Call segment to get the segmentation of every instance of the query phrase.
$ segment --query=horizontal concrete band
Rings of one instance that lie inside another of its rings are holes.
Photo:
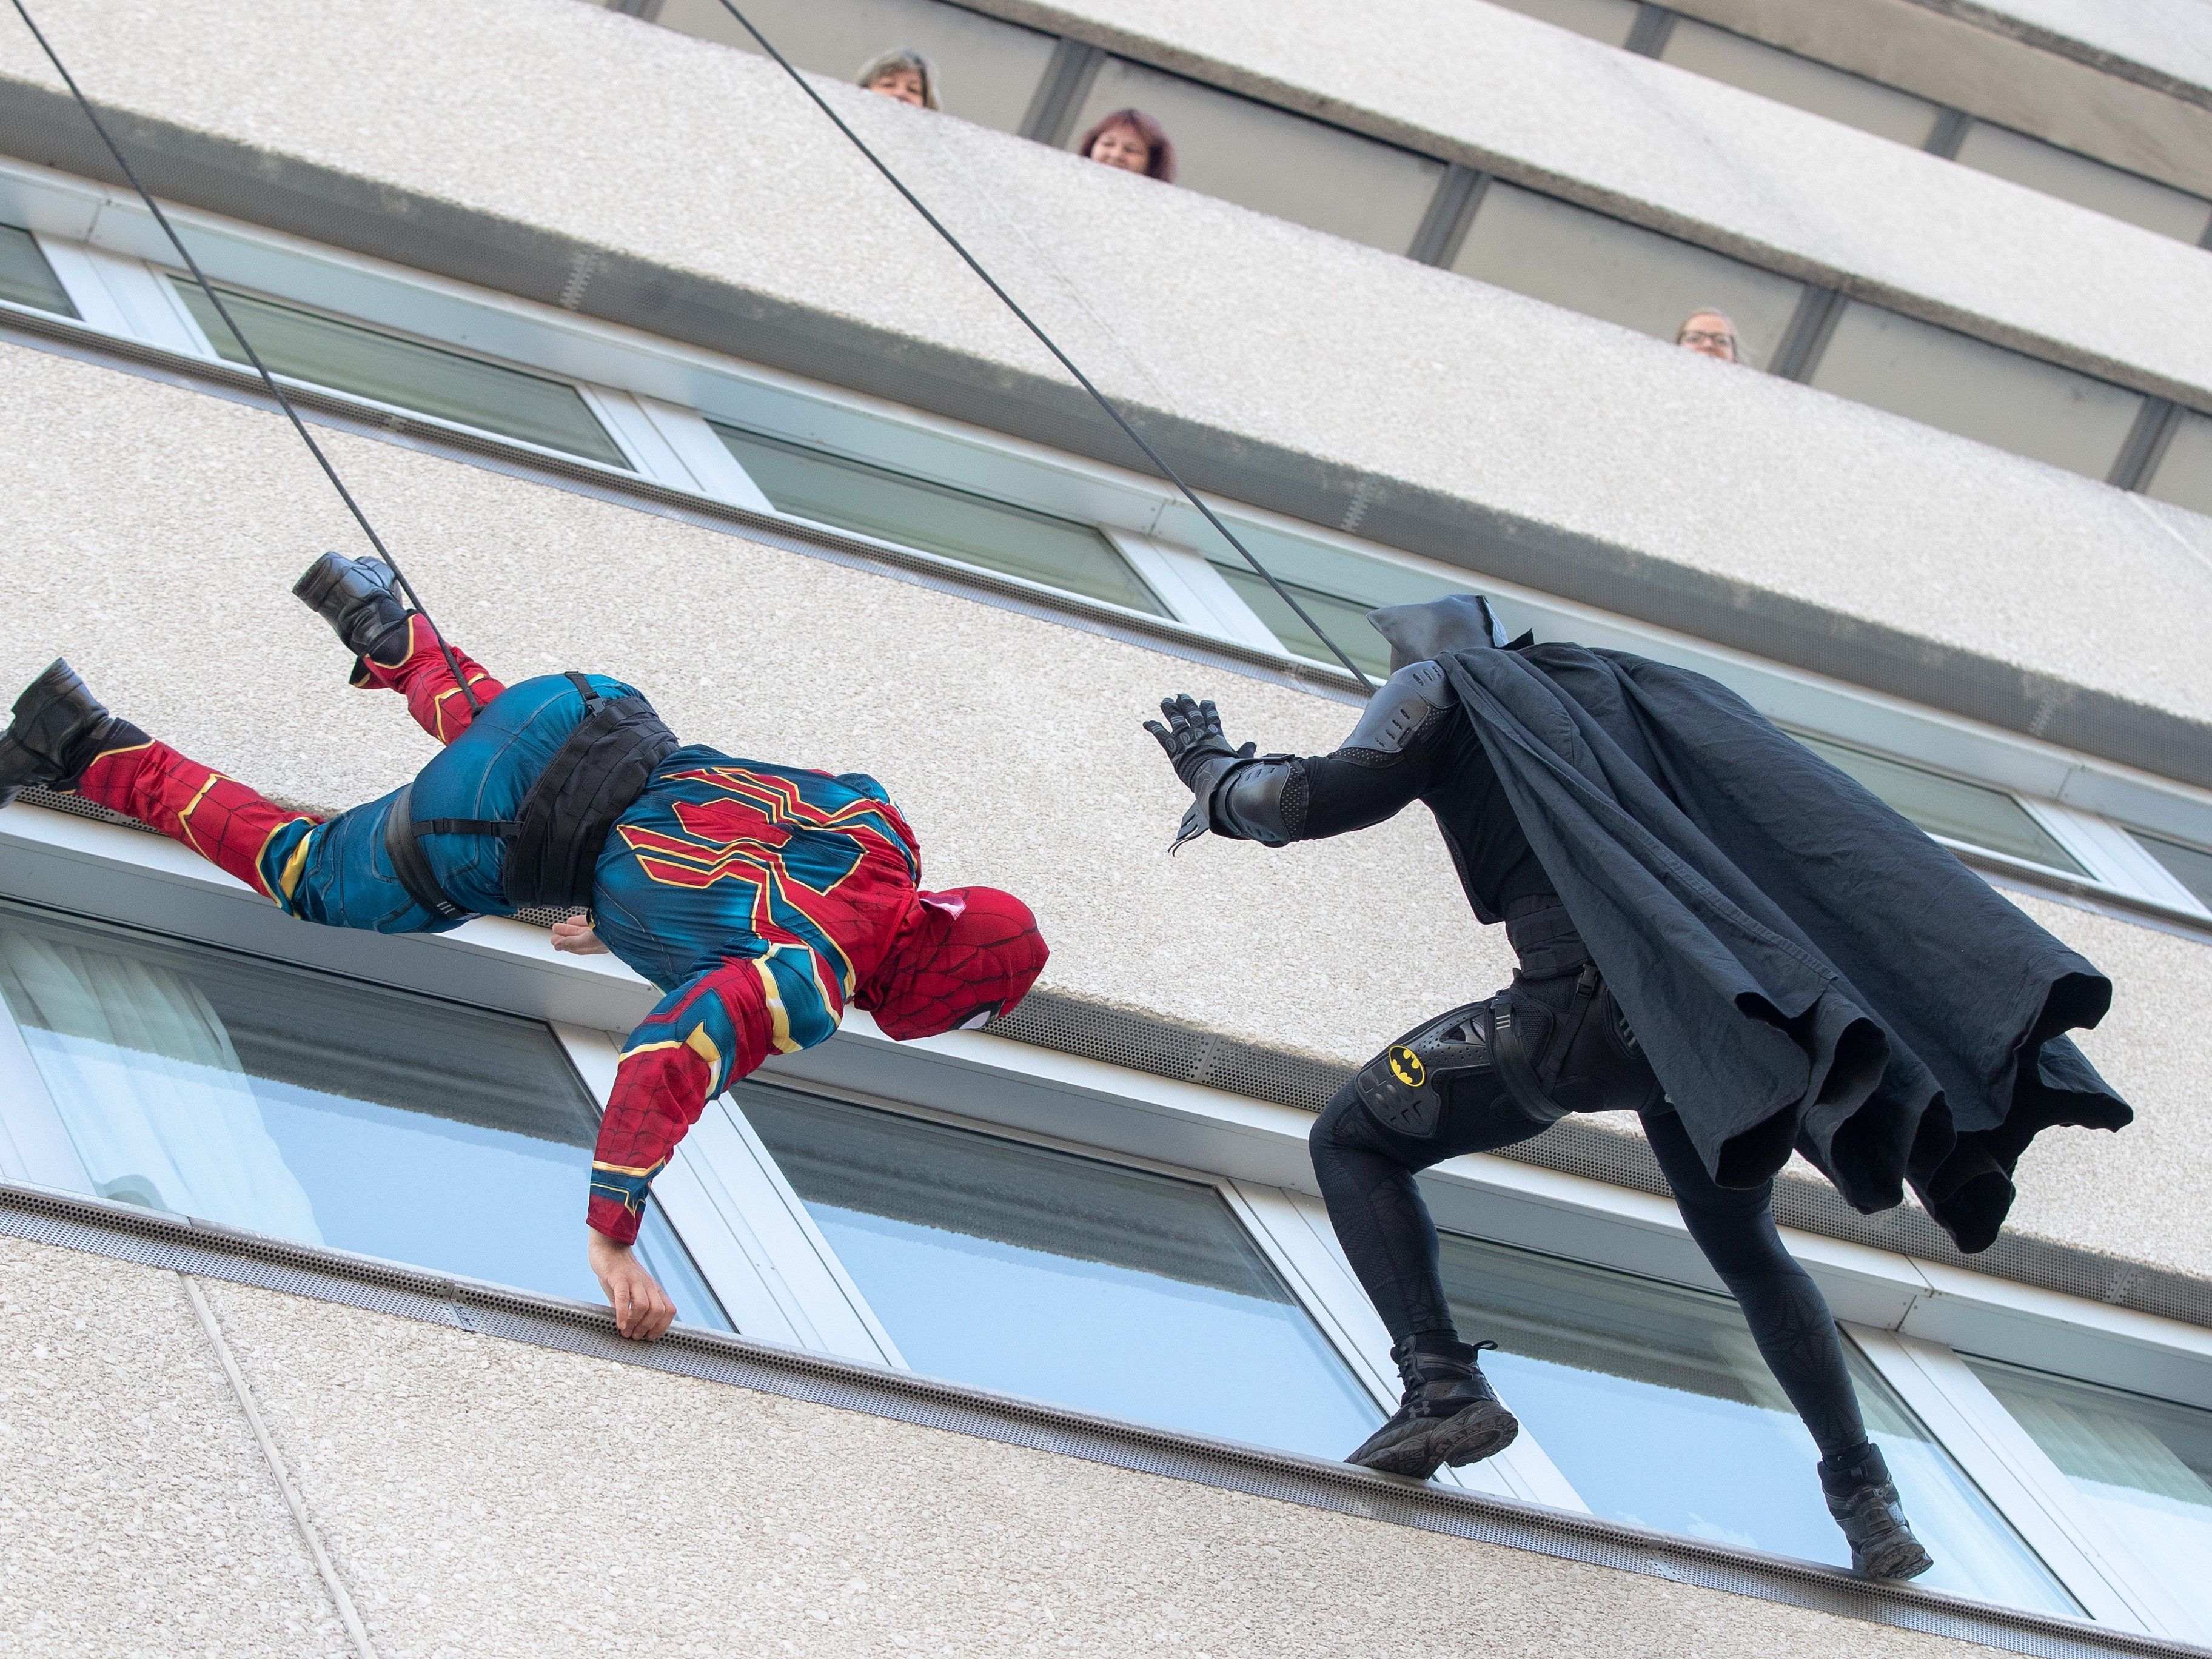
[[[1329,527],[1357,513],[1364,536],[1466,569],[1473,578],[1494,577],[2197,787],[2212,787],[2212,726],[2123,697],[1457,497],[1395,482],[1199,423],[1129,406],[1124,410],[1195,487]],[[131,116],[112,115],[152,188],[171,199],[546,304],[573,299],[575,272],[590,269],[580,309],[601,318],[1119,465],[1133,462],[1127,444],[1077,389],[539,230]],[[617,471],[377,410],[372,430],[428,437],[543,477],[586,484],[611,498],[678,507],[797,551],[841,545],[832,536],[796,550],[805,533],[778,521]],[[111,177],[74,106],[38,89],[0,80],[0,151],[90,177]],[[4,329],[167,371],[198,385],[258,396],[251,374],[21,310],[7,314]],[[364,406],[343,395],[301,393],[301,404],[342,416]],[[1174,626],[1148,630],[1115,613],[1116,624],[1192,645],[1195,637]],[[1349,684],[1327,670],[1292,669],[1292,678],[1317,685]],[[1255,666],[1282,660],[1222,645],[1217,654]],[[1105,614],[1073,598],[1057,605],[1063,615]],[[873,544],[852,541],[871,558],[890,562]],[[1034,603],[1036,589],[995,584]]]
[[[2206,1659],[2211,1650],[1898,1584],[1875,1583],[1833,1568],[1501,1498],[1407,1481],[1339,1463],[1126,1422],[737,1337],[682,1328],[649,1346],[621,1340],[605,1308],[517,1291],[124,1206],[0,1182],[0,1234],[48,1245],[726,1384],[1127,1469],[1501,1546],[2050,1659],[2136,1655]]]

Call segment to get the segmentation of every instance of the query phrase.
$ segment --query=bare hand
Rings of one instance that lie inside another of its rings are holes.
[[[581,955],[606,954],[609,949],[598,939],[591,921],[584,917],[571,917],[555,923],[550,930],[552,947],[557,951]]]
[[[636,1260],[631,1247],[618,1243],[593,1229],[587,1229],[589,1263],[615,1313],[617,1329],[626,1339],[651,1342],[664,1334],[677,1317],[672,1300]]]

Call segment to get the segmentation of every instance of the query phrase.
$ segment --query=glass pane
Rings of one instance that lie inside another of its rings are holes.
[[[1926,143],[1940,112],[1931,102],[1747,38],[1680,16],[1676,21],[1660,58],[1667,63],[1916,148]]]
[[[1337,1458],[1362,1441],[1382,1417],[1211,1188],[945,1127],[749,1085],[736,1092],[743,1109],[908,1363],[923,1373],[1128,1419]]]
[[[629,463],[572,386],[545,378],[224,289],[222,296],[270,371],[625,468]],[[176,288],[220,356],[242,364],[246,356],[197,283],[173,278]]]
[[[98,1194],[286,1237],[577,1299],[604,1300],[585,1261],[582,1218],[597,1125],[595,1109],[548,1031],[533,1023],[0,905],[0,988]],[[729,1327],[656,1208],[644,1235],[643,1251],[689,1323]]]
[[[2130,1556],[2195,1619],[2197,1640],[2212,1636],[2212,1411],[2158,1401],[1985,1360],[1968,1359],[1975,1372],[2122,1541]]]
[[[2135,838],[2203,903],[2212,907],[2212,851],[2135,830]]]
[[[2152,497],[2212,516],[2212,418],[2191,411],[2182,412],[2154,473],[2143,489]]]
[[[1639,9],[1635,0],[1498,0],[1508,9],[1547,21],[1616,47],[1625,46],[1635,26]]]
[[[2202,236],[2212,215],[2212,204],[2197,197],[2004,128],[1977,121],[1971,125],[1955,158],[1962,164],[2193,244]]]
[[[2100,480],[2108,476],[2142,404],[2141,396],[2112,385],[1856,301],[1847,306],[1810,379],[1814,386]]]
[[[1366,612],[1380,606],[1425,601],[1465,590],[1467,585],[1255,526],[1237,526],[1236,533],[1273,574],[1292,592],[1334,639],[1367,672],[1378,678],[1389,673],[1389,647],[1366,621]],[[1336,658],[1244,561],[1209,532],[1200,543],[1219,547],[1209,558],[1224,579],[1291,653],[1334,665]]]
[[[1107,539],[1094,529],[859,462],[716,425],[717,434],[778,510],[1152,614],[1168,613]]]
[[[1005,131],[1018,131],[1054,47],[1054,38],[933,0],[748,0],[743,9],[781,52],[802,69],[849,83],[865,64],[885,51],[904,47],[921,52],[938,73],[939,103],[946,112]],[[757,52],[758,47],[716,0],[662,0],[654,21],[684,33]]]
[[[0,299],[74,318],[77,313],[30,233],[11,225],[0,224]]]
[[[1800,742],[1850,776],[1901,815],[1930,833],[2075,874],[2087,873],[2014,798],[2002,790],[1962,781],[1819,738],[1793,732]]]
[[[1442,1241],[1444,1279],[1462,1337],[1496,1340],[1500,1351],[1484,1358],[1504,1398],[1592,1510],[1603,1516],[1724,1542],[1847,1566],[1849,1548],[1823,1504],[1814,1444],[1768,1370],[1735,1304],[1729,1299],[1446,1234]],[[1869,1435],[1881,1447],[1916,1530],[1936,1564],[1917,1583],[2027,1607],[2071,1613],[2077,1607],[1857,1352],[1846,1346]]]
[[[1443,163],[1334,127],[1137,64],[1110,58],[1098,73],[1072,128],[1071,143],[1076,144],[1097,120],[1116,109],[1134,106],[1158,118],[1176,147],[1178,185],[1394,252],[1404,252],[1411,246],[1444,171]]]
[[[1734,320],[1746,362],[1764,368],[1784,337],[1802,289],[1797,283],[1562,201],[1494,180],[1486,188],[1462,247],[1450,267],[1460,273],[1671,341],[1688,314],[1715,308]]]

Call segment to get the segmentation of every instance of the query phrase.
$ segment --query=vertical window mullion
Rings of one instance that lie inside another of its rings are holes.
[[[1852,1327],[1850,1339],[2057,1577],[2098,1622],[2155,1634],[2166,1632],[2166,1623],[2154,1612],[2159,1598],[2131,1582],[2122,1553],[2075,1497],[2064,1476],[2018,1426],[1970,1370],[1946,1346],[1889,1332]]]
[[[811,1227],[791,1225],[793,1201],[760,1167],[766,1154],[730,1123],[719,1102],[711,1103],[654,1183],[653,1198],[740,1334],[754,1339],[840,1354],[874,1363],[897,1363],[872,1333],[872,1320],[855,1320],[830,1278],[842,1276],[842,1269],[823,1270],[827,1247]],[[619,1044],[607,1034],[555,1024],[551,1029],[602,1111],[606,1108],[619,1059]]]
[[[1319,1327],[1386,1412],[1396,1409],[1401,1388],[1390,1353],[1391,1337],[1341,1253],[1323,1206],[1316,1200],[1281,1189],[1230,1179],[1218,1183],[1224,1197]],[[1506,1449],[1468,1468],[1440,1470],[1435,1479],[1478,1492],[1587,1514],[1588,1506],[1526,1427]]]
[[[1239,644],[1275,653],[1283,648],[1276,636],[1206,559],[1189,550],[1112,526],[1103,526],[1103,533],[1178,619]]]

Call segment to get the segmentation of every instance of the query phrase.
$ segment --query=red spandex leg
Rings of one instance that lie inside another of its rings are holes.
[[[434,634],[419,614],[410,613],[405,654],[394,665],[368,656],[358,659],[352,682],[358,687],[386,687],[404,694],[416,722],[441,744],[450,743],[469,727],[474,714]],[[452,653],[480,704],[489,705],[506,688],[456,646]]]
[[[81,797],[127,815],[185,846],[256,890],[286,905],[298,874],[295,858],[319,817],[282,808],[256,791],[151,739],[104,752],[88,768],[76,787]]]

